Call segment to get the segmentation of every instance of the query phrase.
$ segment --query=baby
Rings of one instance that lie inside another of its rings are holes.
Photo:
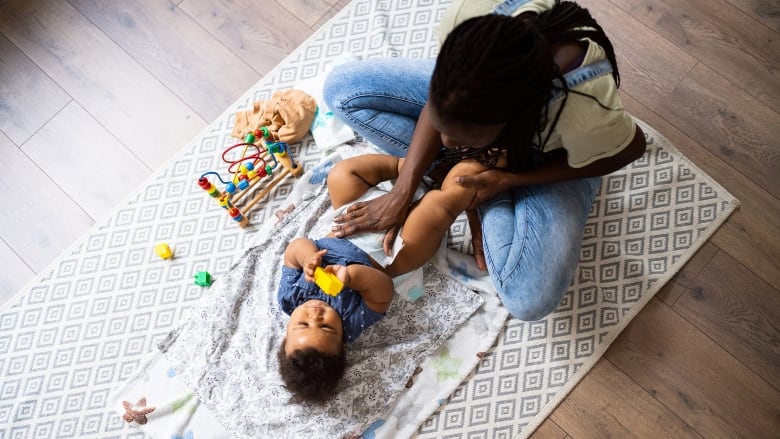
[[[465,161],[455,165],[442,182],[441,189],[429,191],[413,206],[399,234],[404,244],[390,264],[382,265],[349,239],[329,237],[317,240],[297,237],[286,248],[278,299],[281,309],[290,316],[286,336],[278,352],[280,373],[286,386],[293,394],[294,401],[322,403],[331,397],[346,368],[345,343],[354,341],[367,328],[382,318],[392,301],[394,287],[392,278],[417,269],[435,255],[445,234],[458,215],[468,207],[475,195],[475,190],[455,184],[455,176],[477,173],[486,168],[475,161]],[[378,183],[397,177],[404,160],[392,156],[377,154],[354,157],[338,162],[331,170],[327,180],[330,199],[335,210],[357,200]],[[337,296],[328,295],[314,283],[314,273],[317,266],[336,276],[345,285]]]

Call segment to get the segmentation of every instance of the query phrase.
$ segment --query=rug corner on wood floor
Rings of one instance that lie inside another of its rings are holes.
[[[498,343],[476,370],[472,378],[462,383],[449,402],[422,425],[419,438],[435,438],[447,433],[460,438],[462,433],[494,435],[500,432],[508,437],[526,437],[534,431],[598,361],[618,335],[653,297],[684,265],[739,205],[739,201],[682,155],[665,137],[642,121],[638,121],[648,141],[647,154],[629,166],[605,177],[587,222],[580,263],[568,292],[555,312],[541,321],[525,322],[510,318]]]
[[[139,434],[105,405],[110,392],[133,372],[195,302],[209,291],[191,283],[194,272],[211,271],[217,279],[251,241],[254,231],[237,228],[194,182],[206,170],[221,169],[220,152],[231,143],[229,120],[233,111],[250,106],[251,100],[268,98],[274,89],[287,88],[323,72],[330,59],[347,51],[358,57],[391,56],[435,57],[437,49],[430,22],[439,19],[449,1],[414,0],[378,2],[358,0],[350,4],[199,135],[166,168],[158,170],[126,203],[116,209],[0,310],[0,437],[134,437]],[[537,427],[598,359],[626,325],[739,205],[736,199],[681,154],[651,127],[643,125],[648,138],[648,153],[632,165],[605,178],[587,226],[580,267],[570,289],[557,311],[539,322],[508,320],[497,345],[446,403],[428,419],[416,419],[419,437],[486,435],[526,436]],[[272,199],[254,212],[253,221],[258,224],[270,219],[292,189],[291,180],[272,192]],[[294,153],[306,167],[319,161],[320,152],[310,137],[294,147]],[[176,258],[163,262],[153,253],[153,243],[170,242]],[[468,230],[462,223],[453,228],[453,237],[463,239]],[[412,20],[421,13],[432,20]],[[391,27],[395,23],[405,23],[406,27]]]

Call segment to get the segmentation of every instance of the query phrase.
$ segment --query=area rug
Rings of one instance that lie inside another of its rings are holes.
[[[196,184],[197,176],[208,170],[222,169],[221,152],[236,141],[230,137],[234,113],[270,96],[275,91],[320,77],[335,60],[346,55],[364,58],[383,56],[436,57],[438,46],[432,31],[449,3],[443,0],[357,0],[345,8],[184,147],[182,151],[44,271],[0,310],[0,437],[139,437],[140,431],[126,424],[107,404],[110,392],[132,376],[168,333],[210,289],[193,284],[193,274],[208,270],[216,282],[251,242],[257,228],[240,229]],[[682,155],[654,128],[641,124],[648,141],[648,154],[626,168],[605,178],[589,218],[579,269],[566,296],[555,313],[538,322],[507,320],[495,346],[481,354],[477,366],[448,399],[439,400],[433,413],[419,410],[401,395],[393,409],[375,423],[365,437],[524,437],[530,434],[590,369],[629,322],[738,206],[737,200]],[[253,211],[253,225],[275,220],[274,212],[284,207],[294,181],[287,180]],[[293,155],[307,168],[319,162],[324,152],[309,136],[293,147]],[[469,230],[463,217],[451,229],[450,243],[454,250],[468,251]],[[172,260],[161,260],[154,252],[154,244],[167,241],[175,254]],[[442,355],[436,366],[445,376],[453,366],[450,356]]]

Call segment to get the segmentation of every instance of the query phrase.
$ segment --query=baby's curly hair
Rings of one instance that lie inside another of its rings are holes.
[[[287,389],[293,393],[293,401],[321,404],[328,400],[333,394],[338,383],[343,376],[346,369],[346,355],[342,344],[339,354],[327,354],[312,348],[296,349],[288,356],[285,351],[286,339],[284,339],[277,353],[279,364],[279,371]]]

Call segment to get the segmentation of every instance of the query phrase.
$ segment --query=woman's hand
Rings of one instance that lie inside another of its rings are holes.
[[[468,208],[470,210],[476,209],[478,205],[493,198],[499,193],[510,188],[514,185],[513,180],[514,174],[496,169],[488,169],[477,174],[457,176],[455,180],[459,185],[476,189],[476,194]]]
[[[386,254],[390,255],[394,241],[409,212],[409,205],[391,192],[367,201],[355,203],[348,207],[344,214],[338,216],[334,219],[335,225],[331,228],[335,236],[341,238],[362,232],[372,232],[387,231],[384,238],[383,247]]]

